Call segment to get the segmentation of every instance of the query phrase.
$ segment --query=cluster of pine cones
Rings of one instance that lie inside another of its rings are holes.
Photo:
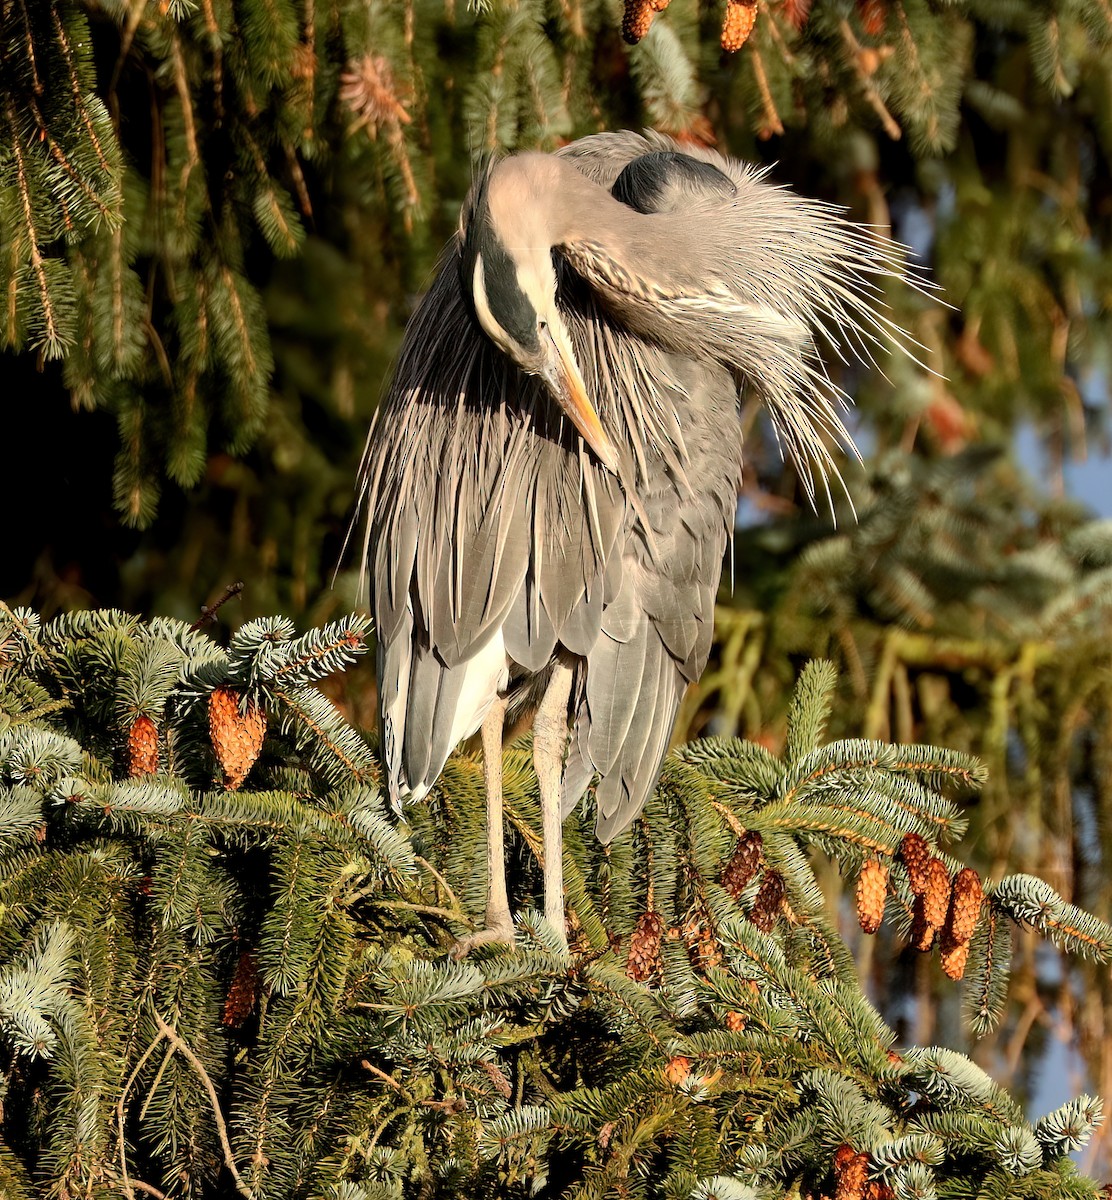
[[[726,0],[726,8],[720,38],[722,49],[730,53],[740,50],[748,39],[756,22],[759,0]],[[625,40],[632,45],[638,43],[648,32],[655,14],[664,11],[670,0],[624,0],[622,30]],[[888,0],[856,0],[857,15],[863,30],[868,36],[878,36],[884,33],[888,18]],[[776,0],[778,10],[783,20],[796,31],[800,31],[808,21],[813,0]]]
[[[911,943],[920,951],[929,951],[937,940],[943,969],[954,981],[963,978],[970,947],[985,895],[978,872],[965,866],[952,879],[946,866],[919,834],[909,833],[904,836],[894,859],[905,868],[914,903]],[[637,982],[657,982],[662,972],[661,947],[666,936],[682,936],[694,967],[702,973],[721,962],[721,954],[708,911],[692,911],[678,930],[668,931],[660,914],[653,910],[651,899],[632,932],[625,973]],[[764,865],[763,840],[759,831],[743,831],[719,878],[724,889],[737,901],[762,867],[764,874],[746,916],[760,931],[771,932],[784,906],[785,886],[781,872]],[[883,921],[891,864],[886,857],[869,857],[859,873],[856,890],[856,910],[862,930],[868,934],[876,933]]]
[[[724,51],[735,52],[745,44],[756,22],[758,0],[727,0],[726,9],[721,35],[721,45]],[[622,31],[624,39],[631,45],[641,41],[648,32],[656,13],[664,11],[670,0],[624,0]]]
[[[234,791],[242,784],[261,751],[266,729],[265,710],[253,698],[244,699],[235,688],[220,685],[210,693],[208,705],[209,729],[214,752],[223,773],[223,786]],[[154,719],[148,714],[141,713],[132,721],[127,738],[127,766],[129,777],[136,778],[157,773],[159,769],[159,729]]]
[[[960,980],[964,973],[970,944],[981,910],[984,894],[979,875],[971,868],[965,867],[951,880],[946,864],[932,853],[927,842],[917,833],[908,833],[902,840],[895,859],[905,867],[910,888],[915,897],[911,941],[917,950],[927,953],[938,940],[943,969],[950,978]],[[883,917],[890,866],[878,857],[867,860],[859,875],[856,892],[857,914],[862,930],[870,935],[879,929]]]

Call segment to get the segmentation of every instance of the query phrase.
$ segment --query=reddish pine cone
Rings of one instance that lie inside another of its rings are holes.
[[[779,916],[785,892],[783,879],[779,872],[771,869],[766,872],[749,914],[749,919],[757,928],[766,933],[771,932]]]
[[[834,1170],[836,1185],[834,1200],[864,1200],[867,1183],[867,1175],[870,1159],[867,1153],[857,1153],[849,1146],[844,1144],[835,1152],[834,1163]]]
[[[659,913],[648,911],[641,915],[631,935],[629,952],[626,967],[626,973],[629,978],[637,982],[646,982],[659,973],[661,966],[661,947],[665,923]]]
[[[240,956],[226,999],[222,1019],[224,1026],[238,1026],[252,1013],[257,999],[259,979],[255,954],[252,950],[245,950]]]
[[[955,944],[944,937],[940,950],[940,959],[942,967],[947,976],[955,981],[962,979],[966,968],[970,945],[968,941]]]
[[[782,0],[781,11],[784,18],[797,32],[802,30],[809,16],[812,0]]]
[[[654,10],[650,0],[625,0],[622,24],[622,34],[625,41],[632,45],[636,44],[644,38],[650,29],[654,15]]]
[[[746,1024],[746,1017],[742,1013],[735,1010],[729,1010],[726,1014],[724,1020],[724,1027],[731,1032],[739,1032],[744,1031]]]
[[[865,862],[858,879],[856,893],[856,903],[858,919],[862,929],[867,934],[875,934],[879,928],[883,918],[889,870],[887,863],[882,863],[879,859],[873,858]]]
[[[259,755],[266,730],[265,712],[256,702],[249,701],[245,712],[241,714],[239,707],[240,694],[232,687],[222,686],[213,690],[209,698],[209,723],[211,740],[224,775],[224,786],[233,791],[241,785]]]
[[[926,891],[928,880],[928,868],[932,855],[927,842],[918,833],[908,833],[902,839],[897,856],[906,868],[912,893],[921,895]]]
[[[984,893],[978,873],[970,867],[962,869],[954,879],[948,915],[944,930],[945,937],[955,945],[967,943],[973,935],[981,910]]]
[[[857,0],[857,8],[864,31],[871,36],[877,36],[883,33],[886,25],[888,5],[886,0]]]
[[[666,10],[670,1],[671,0],[649,0],[650,6],[654,12],[658,13]]]
[[[945,864],[938,857],[932,857],[928,867],[927,886],[923,896],[924,902],[924,917],[935,930],[941,929],[945,923],[950,904],[951,894],[950,878]]]
[[[722,885],[735,901],[739,899],[744,890],[760,867],[763,857],[763,837],[758,831],[746,831],[739,838],[731,858],[724,867],[720,879]]]
[[[131,779],[157,773],[159,765],[158,744],[158,729],[153,719],[149,715],[141,714],[135,719],[128,733],[128,772]]]
[[[740,50],[749,38],[757,18],[757,0],[728,0],[721,35],[720,42],[723,50],[730,53]]]

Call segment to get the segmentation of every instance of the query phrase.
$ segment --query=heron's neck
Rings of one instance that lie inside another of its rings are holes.
[[[585,176],[569,162],[549,157],[548,162],[557,165],[560,178],[545,193],[545,223],[554,249],[567,251],[573,262],[580,264],[605,257],[610,284],[616,283],[615,274],[629,276],[632,291],[641,291],[646,284],[666,290],[687,291],[710,267],[704,260],[706,247],[692,238],[690,224],[677,212],[643,214],[614,198],[610,191]]]

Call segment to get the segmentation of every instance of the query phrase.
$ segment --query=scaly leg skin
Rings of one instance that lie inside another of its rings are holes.
[[[494,943],[514,944],[514,929],[508,902],[505,872],[502,789],[502,740],[506,700],[499,696],[484,720],[481,730],[486,798],[488,883],[485,928],[458,940],[449,952],[453,959],[460,960],[478,946]]]
[[[573,668],[558,659],[534,719],[533,758],[539,785],[542,810],[543,852],[544,915],[562,940],[563,948],[567,951],[562,856],[561,781],[568,736],[567,710],[573,676]]]

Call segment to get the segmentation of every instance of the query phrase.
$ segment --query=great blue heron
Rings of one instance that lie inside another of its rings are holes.
[[[544,914],[564,938],[561,823],[596,776],[597,834],[608,842],[637,817],[658,777],[682,694],[707,664],[714,603],[742,476],[741,397],[746,393],[766,403],[784,446],[811,491],[835,473],[828,443],[848,439],[813,339],[819,333],[868,361],[872,347],[905,339],[885,314],[879,284],[905,272],[896,247],[825,206],[764,182],[760,171],[660,136],[622,133],[586,137],[552,155],[524,154],[497,161],[476,180],[434,280],[407,327],[391,386],[370,435],[360,488],[369,515],[364,556],[376,629],[384,761],[394,801],[423,798],[457,744],[481,728],[487,803],[488,892],[485,928],[456,944],[458,954],[488,941],[514,941],[504,873],[501,758],[506,716],[535,707],[533,752],[542,802]]]

